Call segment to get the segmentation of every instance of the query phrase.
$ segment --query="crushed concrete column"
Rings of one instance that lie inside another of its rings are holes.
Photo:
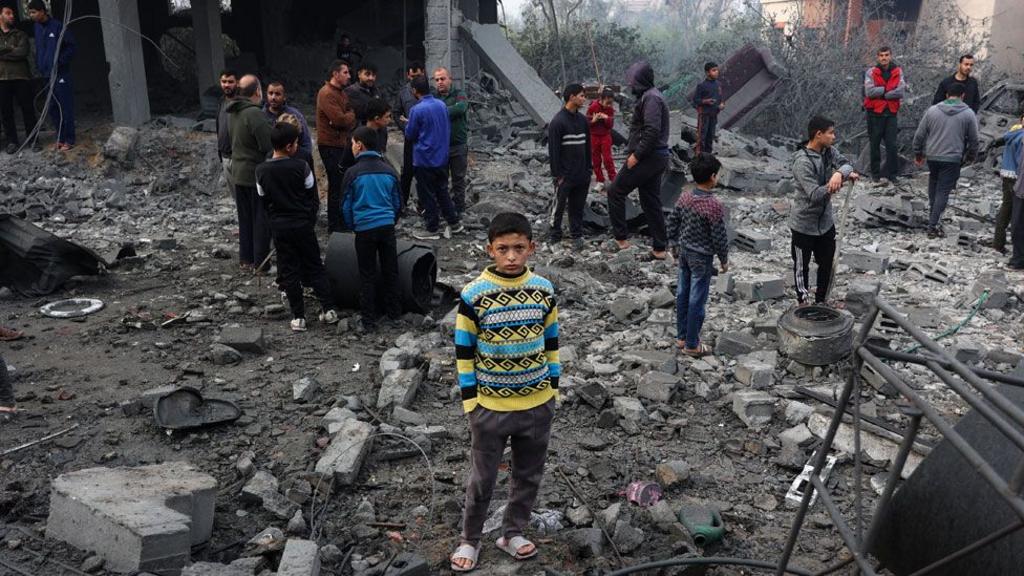
[[[109,68],[108,78],[115,124],[136,127],[150,120],[150,108],[146,83],[146,75],[141,40],[135,31],[140,30],[138,3],[115,0],[99,0],[99,6],[105,54]]]
[[[220,0],[192,0],[191,9],[196,59],[197,82],[200,95],[211,86],[217,86],[219,82],[219,72],[225,68],[225,61],[223,44],[220,5]]]
[[[217,489],[217,479],[184,462],[171,462],[163,464],[128,468],[90,468],[62,475],[53,480],[46,537],[66,542],[82,550],[92,551],[105,560],[106,569],[116,572],[151,572],[176,576],[190,561],[191,546],[210,540]]]

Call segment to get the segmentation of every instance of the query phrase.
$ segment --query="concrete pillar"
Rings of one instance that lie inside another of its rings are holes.
[[[99,10],[102,17],[102,27],[104,48],[109,69],[108,79],[115,124],[136,127],[151,119],[141,39],[134,31],[140,30],[138,4],[136,0],[99,0]]]
[[[463,68],[462,72],[464,77],[469,77],[477,74],[480,68],[480,61],[478,55],[464,42],[460,36],[458,44]],[[462,15],[464,19],[480,22],[481,4],[480,0],[460,0],[459,4]]]
[[[461,44],[458,34],[458,26],[461,22],[461,13],[458,9],[458,0],[426,0],[425,23],[425,34],[426,72],[429,78],[435,68],[442,67],[448,68],[456,85],[461,87],[463,79]]]
[[[196,65],[197,81],[200,97],[207,88],[219,85],[219,73],[225,68],[224,47],[222,36],[220,0],[192,0],[191,9]]]

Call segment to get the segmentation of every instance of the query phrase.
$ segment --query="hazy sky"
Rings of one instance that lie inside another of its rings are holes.
[[[518,20],[523,6],[528,5],[531,0],[502,0],[506,15],[509,21],[513,21]],[[499,16],[500,18],[500,11]]]

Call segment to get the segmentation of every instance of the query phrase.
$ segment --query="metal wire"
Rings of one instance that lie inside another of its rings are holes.
[[[678,566],[693,566],[697,565],[712,566],[720,565],[725,566],[730,565],[757,568],[768,570],[777,568],[775,563],[766,561],[731,557],[699,557],[697,558],[678,558],[647,563],[628,567],[610,573],[605,576],[624,576],[640,572]],[[798,576],[813,576],[813,573],[804,569],[793,567],[787,567],[783,570],[783,574],[794,574]]]

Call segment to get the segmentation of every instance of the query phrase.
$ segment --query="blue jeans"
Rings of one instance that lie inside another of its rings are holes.
[[[700,343],[699,335],[705,316],[705,311],[712,273],[712,256],[692,252],[682,251],[679,258],[680,266],[676,303],[677,321],[677,339],[684,340],[687,348],[695,349]]]

